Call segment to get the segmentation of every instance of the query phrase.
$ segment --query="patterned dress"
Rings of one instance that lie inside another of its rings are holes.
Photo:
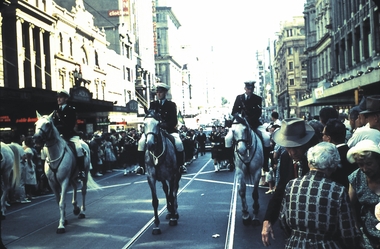
[[[326,249],[349,248],[359,248],[359,237],[358,232],[355,228],[354,218],[349,205],[349,198],[346,189],[341,185],[327,178],[325,174],[319,171],[311,171],[304,176],[291,180],[287,185],[280,214],[281,225],[290,236],[285,246],[286,249],[303,248],[307,249],[316,248]]]
[[[355,191],[360,207],[358,211],[360,216],[359,219],[360,223],[360,229],[363,234],[362,248],[370,249],[375,248],[380,248],[380,231],[376,229],[376,226],[379,222],[375,216],[374,208],[380,201],[380,197],[373,192],[368,188],[366,176],[359,168],[351,174],[348,178],[351,185]]]

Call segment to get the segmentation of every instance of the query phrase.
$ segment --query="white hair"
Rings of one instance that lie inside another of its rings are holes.
[[[340,156],[338,150],[334,144],[327,142],[321,142],[316,145],[315,146],[310,148],[307,153],[307,157],[309,165],[314,168],[323,170],[326,169],[330,170],[334,170],[338,167],[341,167],[340,160]]]

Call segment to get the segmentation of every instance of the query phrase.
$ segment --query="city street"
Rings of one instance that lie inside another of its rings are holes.
[[[178,208],[179,216],[178,225],[174,227],[170,226],[165,218],[166,211],[164,207],[165,202],[160,182],[157,184],[160,201],[159,210],[160,214],[162,235],[152,235],[153,209],[151,205],[151,195],[145,176],[131,174],[124,176],[121,169],[95,179],[103,188],[99,191],[89,190],[87,196],[86,219],[79,219],[72,213],[71,192],[68,194],[66,204],[66,218],[68,222],[65,234],[55,234],[58,225],[59,211],[55,199],[51,194],[38,197],[30,203],[26,204],[17,203],[8,208],[6,219],[2,221],[2,235],[3,241],[7,248],[136,248],[254,248],[264,248],[261,241],[261,227],[244,226],[241,220],[241,202],[233,190],[234,173],[227,170],[215,172],[208,152],[205,156],[201,156],[188,166],[188,172],[181,177],[178,201]],[[274,227],[276,239],[272,244],[271,248],[282,248],[284,244],[284,238],[277,222]],[[262,220],[270,196],[263,193],[268,189],[264,187],[259,189],[261,205],[260,219]],[[248,188],[247,199],[250,206],[252,205],[251,192],[252,188]],[[80,192],[77,201],[81,201]]]

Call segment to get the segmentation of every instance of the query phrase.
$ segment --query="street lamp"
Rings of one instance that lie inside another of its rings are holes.
[[[81,84],[83,80],[82,75],[82,73],[80,69],[79,70],[78,72],[77,68],[75,68],[75,71],[74,69],[73,74],[75,82],[75,87],[80,87]]]

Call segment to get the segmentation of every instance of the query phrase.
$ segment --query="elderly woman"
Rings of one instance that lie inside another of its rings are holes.
[[[305,176],[291,180],[287,185],[280,215],[281,224],[284,229],[290,236],[286,243],[285,248],[354,248],[358,248],[359,240],[358,232],[355,227],[354,218],[350,208],[349,199],[348,194],[345,187],[329,179],[329,177],[336,169],[340,164],[340,158],[338,150],[334,144],[326,142],[321,142],[308,150],[307,155],[310,170]]]
[[[370,140],[363,140],[359,142],[347,152],[347,158],[351,163],[356,162],[359,168],[350,175],[348,179],[350,184],[349,189],[349,196],[355,211],[358,226],[362,233],[362,248],[380,248],[380,232],[376,226],[379,222],[375,215],[375,207],[380,201],[380,145]]]

